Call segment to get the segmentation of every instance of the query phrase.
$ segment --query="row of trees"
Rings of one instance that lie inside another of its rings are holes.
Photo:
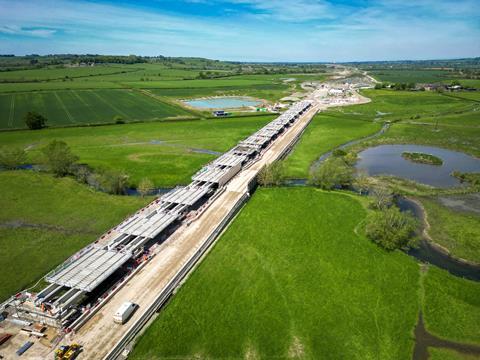
[[[79,157],[73,153],[68,145],[64,141],[54,140],[41,149],[42,159],[42,164],[45,170],[50,172],[56,177],[72,176],[79,182],[93,187],[98,190],[113,194],[124,194],[128,186],[128,175],[121,171],[107,170],[94,171],[84,164],[78,164]],[[17,169],[26,163],[27,155],[25,149],[21,148],[3,146],[0,150],[0,166],[9,169]],[[146,178],[140,181],[138,188],[138,192],[143,196],[150,194],[154,189],[154,183],[150,180]]]

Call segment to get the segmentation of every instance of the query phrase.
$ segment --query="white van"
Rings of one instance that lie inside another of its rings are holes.
[[[130,316],[134,311],[137,305],[131,302],[124,302],[114,315],[113,318],[115,323],[123,324],[127,321]]]

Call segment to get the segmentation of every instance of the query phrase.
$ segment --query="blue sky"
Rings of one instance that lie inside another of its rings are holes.
[[[0,53],[26,54],[77,53],[159,55],[174,56],[195,56],[226,60],[251,61],[348,61],[451,58],[480,56],[480,0],[360,0],[356,1],[296,0],[155,0],[148,1],[38,0],[0,0]]]

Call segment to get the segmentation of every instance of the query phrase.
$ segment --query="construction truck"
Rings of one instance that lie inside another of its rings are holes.
[[[79,344],[73,343],[75,344],[67,345],[63,345],[59,347],[59,348],[55,350],[55,360],[71,360],[75,359],[78,354],[79,354],[81,350],[81,346]]]

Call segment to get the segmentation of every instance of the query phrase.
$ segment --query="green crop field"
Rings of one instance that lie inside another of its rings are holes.
[[[107,195],[93,191],[69,178],[59,179],[29,171],[2,171],[0,176],[0,254],[2,269],[0,273],[0,302],[20,290],[32,284],[51,269],[84,246],[92,242],[100,235],[148,202],[148,199]]]
[[[36,111],[47,117],[49,126],[79,125],[114,122],[116,115],[126,121],[165,119],[180,117],[192,117],[191,113],[178,106],[167,103],[132,90],[110,90],[71,90],[24,93],[0,94],[0,128],[6,129],[11,128],[25,128],[24,117],[28,111]]]
[[[356,117],[346,117],[341,113],[337,111],[331,111],[316,115],[310,124],[299,142],[296,146],[294,152],[285,160],[286,168],[286,176],[290,178],[307,178],[311,164],[322,154],[336,147],[354,139],[365,137],[378,131],[381,127],[380,123]]]
[[[353,231],[366,214],[359,202],[347,195],[321,192],[313,189],[280,188],[276,189],[260,189],[254,196],[208,256],[142,337],[133,352],[133,359],[188,358],[283,358],[294,357],[314,359],[322,358],[341,359],[408,359],[413,348],[412,332],[417,319],[418,305],[417,293],[418,267],[413,260],[400,253],[386,253]]]
[[[407,69],[403,70],[399,69],[380,69],[367,72],[379,81],[397,83],[435,83],[448,81],[452,81],[452,79],[456,78],[456,74],[447,70],[433,70],[421,69],[417,70],[413,69]]]
[[[211,96],[232,95],[239,95],[250,96],[271,101],[276,101],[288,95],[288,85],[272,83],[273,84],[266,84],[242,86],[229,86],[219,87],[197,88],[158,89],[148,89],[153,93],[157,95],[177,99],[182,99]]]
[[[49,126],[66,126],[105,123],[112,123],[114,117],[122,117],[124,121],[143,121],[184,117],[199,117],[199,113],[186,109],[177,100],[187,98],[220,95],[246,95],[274,102],[287,95],[302,81],[326,79],[324,74],[295,74],[243,75],[209,79],[197,79],[200,70],[181,67],[170,67],[160,64],[135,64],[131,65],[109,65],[90,67],[61,67],[0,72],[0,129],[25,128],[23,117],[29,111],[38,111],[47,118]],[[229,74],[222,70],[215,70],[216,75]],[[294,79],[287,84],[284,79]],[[148,92],[159,96],[148,96]],[[141,88],[149,91],[140,92]]]
[[[0,72],[0,82],[29,82],[75,78],[92,77],[96,77],[104,75],[125,74],[128,72],[136,72],[142,69],[138,66],[97,66],[91,67],[74,67],[52,68],[47,68],[26,70],[8,71]]]
[[[210,253],[139,340],[133,351],[132,359],[196,358],[267,358],[348,359],[410,359],[414,343],[413,330],[421,309],[427,329],[436,335],[450,340],[479,344],[480,284],[458,278],[431,266],[425,273],[408,255],[401,252],[384,252],[359,233],[366,212],[360,202],[363,198],[336,192],[324,192],[310,188],[260,188]]]
[[[25,130],[0,133],[0,141],[2,145],[28,148],[29,162],[37,164],[42,161],[40,149],[53,139],[65,141],[80,158],[80,162],[85,163],[96,169],[110,169],[123,171],[130,176],[130,185],[136,185],[143,177],[148,177],[159,187],[168,187],[188,183],[191,176],[207,162],[214,159],[216,155],[203,151],[224,152],[274,118],[268,116],[237,117],[218,119],[163,122],[153,122],[92,127],[45,129],[38,131]]]
[[[435,242],[447,248],[455,256],[479,263],[480,263],[480,215],[473,213],[455,211],[444,206],[434,199],[422,198],[421,201],[428,215],[428,221],[430,225],[429,234]]]

